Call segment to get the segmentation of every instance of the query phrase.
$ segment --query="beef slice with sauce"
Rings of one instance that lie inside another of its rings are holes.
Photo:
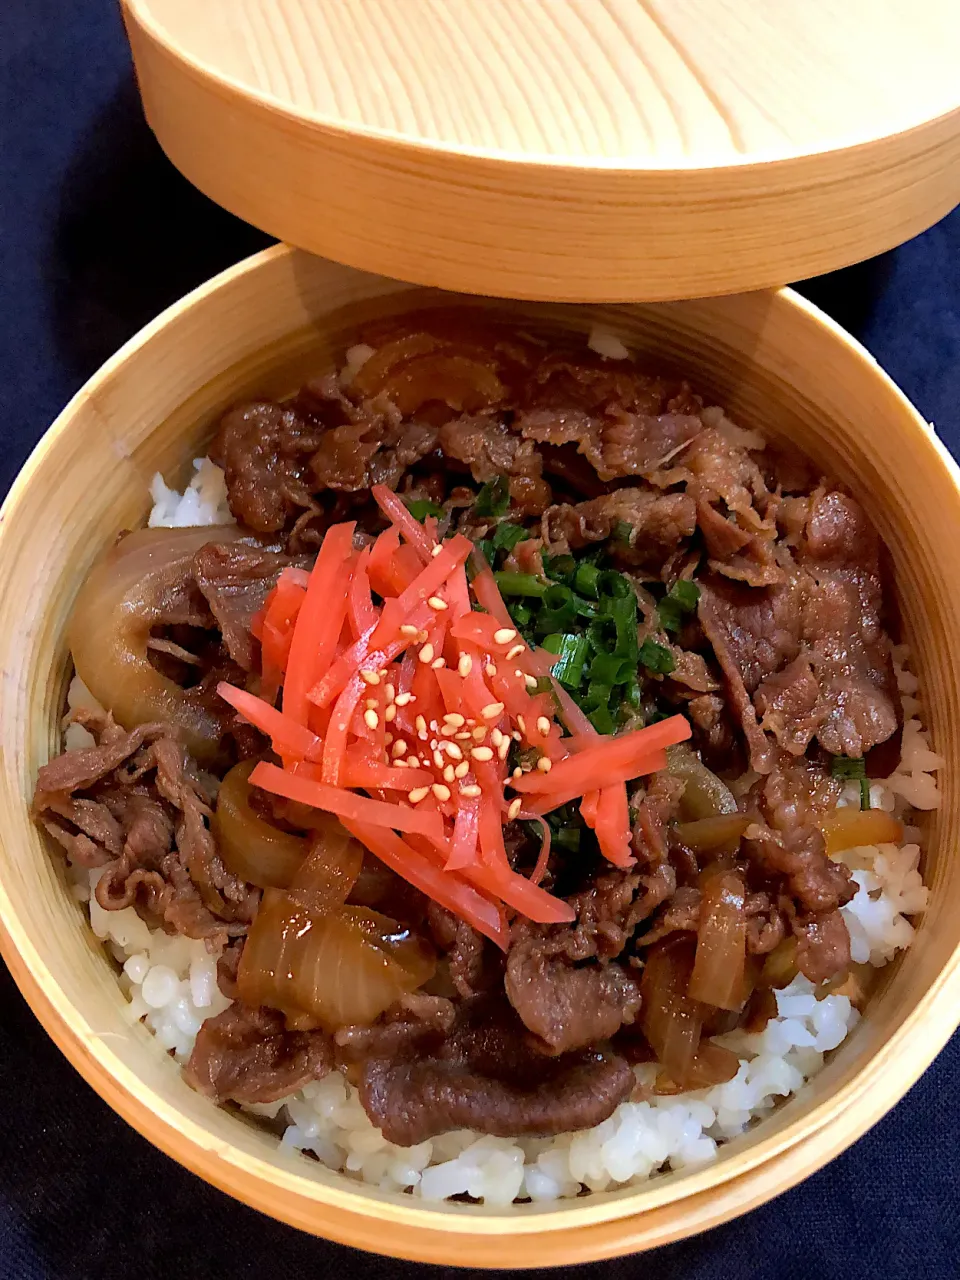
[[[881,623],[882,601],[878,540],[859,505],[845,493],[820,491],[807,499],[792,499],[796,556],[781,585],[757,588],[735,585],[714,574],[702,583],[698,617],[723,672],[726,690],[747,739],[752,767],[763,774],[774,768],[778,746],[795,755],[802,754],[814,738],[829,753],[859,757],[894,734],[902,715],[888,639]]]
[[[478,997],[459,1004],[456,1022],[449,1035],[408,1046],[396,1056],[369,1057],[361,1067],[359,1085],[361,1101],[368,1116],[388,1140],[402,1146],[414,1145],[449,1130],[470,1129],[496,1136],[555,1135],[592,1127],[610,1116],[635,1087],[635,1076],[624,1058],[606,1049],[594,1049],[552,1058],[538,1054],[530,1046],[519,1019],[502,997]]]

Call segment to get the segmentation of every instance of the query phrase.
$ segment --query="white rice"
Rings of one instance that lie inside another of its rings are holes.
[[[151,484],[151,496],[154,504],[148,520],[148,527],[185,527],[225,525],[235,523],[228,504],[224,472],[207,458],[193,460],[195,473],[187,488],[182,494],[166,485],[161,474],[157,472]]]
[[[610,1118],[592,1129],[551,1139],[498,1139],[458,1130],[407,1149],[388,1143],[364,1113],[356,1090],[336,1071],[279,1103],[246,1109],[286,1124],[281,1143],[293,1155],[309,1151],[325,1165],[372,1186],[433,1201],[464,1193],[490,1205],[504,1206],[519,1198],[545,1202],[640,1182],[665,1169],[680,1169],[705,1163],[716,1157],[717,1147],[772,1111],[778,1101],[797,1092],[855,1027],[860,1016],[845,994],[833,994],[817,1000],[811,982],[801,976],[776,994],[778,1013],[760,1034],[734,1033],[722,1041],[740,1055],[740,1068],[733,1080],[709,1089],[621,1104]],[[89,904],[91,926],[121,965],[131,1021],[142,1021],[179,1063],[187,1060],[202,1021],[229,1006],[216,984],[216,961],[203,943],[150,930],[132,908],[105,913],[91,894],[101,871],[72,871],[77,895]],[[907,826],[904,846],[885,845],[851,849],[838,856],[851,867],[858,893],[844,909],[854,961],[880,968],[910,944],[915,931],[910,919],[923,912],[929,896],[919,873],[920,832]],[[906,669],[906,648],[894,651],[906,719],[901,760],[892,777],[870,784],[871,806],[909,818],[909,808],[934,809],[940,802],[934,773],[945,763],[931,748],[921,721],[917,678]],[[156,477],[150,525],[227,524],[223,476],[208,460],[199,460],[191,486],[182,497]],[[94,705],[90,693],[75,679],[68,695],[69,706]],[[847,786],[839,804],[860,804],[859,783]],[[636,1067],[638,1085],[652,1085],[655,1066]],[[85,745],[74,725],[67,745]],[[602,354],[622,359],[609,342]],[[358,351],[356,367],[368,356]]]
[[[632,358],[630,351],[616,335],[596,325],[590,329],[587,341],[588,348],[606,359],[617,360],[627,360]]]

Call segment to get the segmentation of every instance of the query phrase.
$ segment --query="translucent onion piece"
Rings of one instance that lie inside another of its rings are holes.
[[[216,528],[146,529],[127,534],[93,567],[79,593],[69,629],[69,642],[77,673],[96,699],[128,730],[149,721],[162,721],[176,726],[191,753],[202,762],[211,760],[218,748],[224,723],[192,694],[156,670],[148,659],[147,646],[152,626],[171,621],[190,621],[197,611],[191,592],[190,568],[196,551],[212,541],[223,543],[241,538],[241,532],[233,526]]]
[[[748,816],[740,814],[725,814],[679,824],[675,829],[675,834],[684,845],[695,853],[734,853],[738,847],[740,840],[750,821]]]
[[[724,782],[705,766],[698,756],[684,743],[667,748],[668,773],[687,783],[680,804],[680,818],[683,824],[727,814],[736,814],[738,810],[736,799]]]
[[[309,839],[282,830],[268,822],[250,807],[249,776],[257,761],[242,761],[229,771],[221,784],[211,825],[221,857],[228,869],[246,881],[262,888],[288,888],[307,858],[310,847]]]
[[[349,835],[332,815],[324,815],[330,818],[325,830],[317,830],[311,838],[309,855],[293,877],[288,893],[290,899],[315,914],[324,914],[337,910],[345,903],[357,882],[364,860],[364,847]]]
[[[654,1093],[659,1095],[680,1093],[692,1089],[704,1088],[726,1082],[735,1076],[739,1068],[739,1059],[735,1053],[709,1039],[705,1039],[701,1043],[687,1071],[682,1084],[675,1082],[666,1071],[658,1073],[654,1085]]]
[[[436,959],[423,941],[388,917],[361,907],[344,907],[332,915],[317,916],[281,893],[266,893],[243,950],[238,975],[239,994],[246,1003],[273,1007],[293,1015],[309,1015],[330,1032],[344,1025],[369,1024],[405,993],[422,985],[434,975]]]
[[[708,876],[703,884],[695,960],[688,989],[691,998],[721,1009],[734,1010],[741,1008],[743,999],[746,940],[745,889],[741,877],[734,872],[721,871]]]
[[[798,946],[796,937],[791,935],[780,942],[765,958],[758,983],[758,987],[779,989],[788,985],[798,974],[797,956]]]
[[[678,1084],[684,1085],[699,1046],[704,1010],[686,994],[693,966],[695,945],[692,939],[681,937],[666,939],[653,945],[648,952],[641,980],[642,1010],[642,1030],[666,1073]]]
[[[879,809],[862,810],[851,807],[843,807],[820,819],[820,825],[823,830],[828,856],[853,848],[888,843],[902,843],[904,826],[889,813]]]

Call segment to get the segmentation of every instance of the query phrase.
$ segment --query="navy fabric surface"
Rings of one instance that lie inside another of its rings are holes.
[[[142,120],[119,17],[109,0],[0,0],[0,492],[9,483],[51,419],[105,358],[158,311],[217,270],[266,244],[268,239],[211,205],[170,168]],[[98,1099],[47,1039],[0,965],[0,1280],[104,1280],[345,1274],[365,1278],[464,1275],[384,1261],[303,1236],[230,1201],[151,1148]],[[603,1280],[637,1275],[654,1280],[893,1280],[960,1275],[960,1173],[956,1167],[960,1041],[956,1037],[917,1086],[885,1120],[828,1168],[769,1205],[709,1234],[646,1255],[585,1267],[577,1275]],[[960,448],[960,214],[955,214],[917,240],[880,259],[802,287],[861,339],[956,451]]]

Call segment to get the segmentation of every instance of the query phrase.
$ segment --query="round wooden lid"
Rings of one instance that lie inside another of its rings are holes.
[[[504,296],[582,301],[658,300],[748,290],[818,274],[883,251],[926,228],[960,200],[960,4],[951,0],[530,0],[122,0],[148,119],[174,164],[221,205],[286,241],[347,264],[418,283]]]

